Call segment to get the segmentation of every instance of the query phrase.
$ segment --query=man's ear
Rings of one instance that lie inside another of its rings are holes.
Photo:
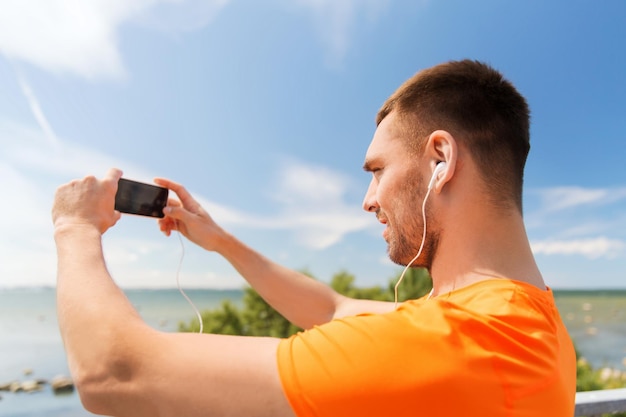
[[[447,167],[438,174],[433,185],[433,189],[436,193],[440,193],[445,184],[447,184],[454,175],[458,156],[458,145],[456,139],[448,132],[444,130],[436,130],[430,134],[426,143],[425,154],[430,161],[431,168],[433,173],[439,162],[445,162]]]

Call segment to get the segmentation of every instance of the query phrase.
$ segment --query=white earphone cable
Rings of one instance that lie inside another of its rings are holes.
[[[183,290],[180,284],[180,274],[185,253],[185,249],[183,240],[182,235],[180,231],[177,232],[181,246],[181,255],[178,266],[176,274],[176,283],[179,291],[187,301],[193,309],[197,317],[199,324],[199,332],[197,333],[203,334],[203,323],[201,314],[192,301]]]
[[[423,231],[421,243],[418,251],[416,255],[406,266],[403,271],[394,288],[394,309],[396,309],[398,304],[398,288],[404,277],[409,267],[418,259],[422,252],[425,243],[426,235],[426,213],[425,211],[426,203],[431,191],[431,187],[429,187],[423,201],[422,206]],[[429,299],[432,294],[432,290],[428,297]]]

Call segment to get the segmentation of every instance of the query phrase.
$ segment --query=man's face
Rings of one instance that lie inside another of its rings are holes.
[[[388,244],[388,251],[391,261],[405,266],[415,257],[422,242],[423,229],[422,212],[422,203],[426,193],[427,183],[423,178],[418,168],[420,164],[419,157],[409,152],[402,136],[402,130],[398,128],[398,120],[393,112],[379,124],[366,155],[364,169],[373,175],[363,203],[363,208],[367,211],[375,213],[378,220],[386,226],[382,236]],[[412,266],[430,267],[436,235],[432,215],[427,214],[428,229],[423,252]]]

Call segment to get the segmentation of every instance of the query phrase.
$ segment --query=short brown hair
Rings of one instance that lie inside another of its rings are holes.
[[[468,149],[479,169],[491,198],[496,204],[510,207],[512,202],[522,212],[522,201],[523,172],[530,146],[529,138],[530,112],[526,101],[516,88],[497,71],[485,63],[469,60],[447,62],[419,72],[409,79],[390,96],[379,111],[376,120],[377,125],[393,111],[397,114],[406,133],[409,149],[420,153],[425,143],[425,139],[434,131],[439,129],[448,131]]]

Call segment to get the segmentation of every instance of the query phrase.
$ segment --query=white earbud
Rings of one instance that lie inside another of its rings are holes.
[[[446,169],[446,162],[439,162],[436,166],[436,167],[431,178],[428,186],[428,190],[431,190],[434,186],[437,178],[439,174],[440,173]]]

